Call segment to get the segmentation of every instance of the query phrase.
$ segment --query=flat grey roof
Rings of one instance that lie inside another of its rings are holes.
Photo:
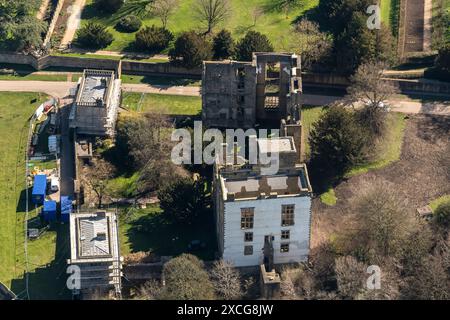
[[[83,89],[80,97],[79,102],[86,103],[96,103],[97,100],[101,100],[104,103],[105,94],[110,81],[110,77],[104,76],[87,76],[85,79]]]

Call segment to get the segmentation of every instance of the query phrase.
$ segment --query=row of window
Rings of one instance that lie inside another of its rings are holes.
[[[288,253],[289,251],[289,243],[281,243],[280,246],[280,253]],[[253,246],[251,245],[246,245],[248,246],[244,246],[244,255],[253,255]]]
[[[295,205],[282,205],[281,216],[281,226],[293,226],[294,224],[294,215]],[[254,221],[254,208],[241,208],[241,229],[253,229]]]
[[[281,233],[281,240],[290,240],[290,230],[282,230]],[[244,241],[247,242],[252,242],[253,240],[253,232],[245,232],[244,237]]]

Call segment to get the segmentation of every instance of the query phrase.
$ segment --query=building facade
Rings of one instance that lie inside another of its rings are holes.
[[[289,116],[297,120],[300,106],[300,97],[302,92],[300,59],[297,55],[284,53],[254,53],[252,62],[222,61],[211,61],[204,62],[202,80],[202,118],[206,126],[218,128],[254,128],[257,123],[272,121],[278,123]]]
[[[281,138],[257,139],[258,154],[272,152],[268,146],[277,147],[279,169],[276,174],[263,175],[261,170],[263,166],[258,164],[252,165],[242,159],[237,159],[234,155],[231,161],[217,161],[214,170],[214,198],[216,218],[216,229],[219,246],[219,252],[223,259],[233,262],[236,267],[256,266],[265,263],[270,259],[272,264],[298,263],[306,260],[309,253],[311,206],[312,189],[310,184],[306,165],[300,164],[296,144],[293,137],[279,137]]]
[[[79,81],[75,102],[73,104],[70,116],[70,127],[75,129],[78,135],[99,136],[113,136],[114,134],[121,93],[121,80],[115,78],[115,71],[85,69]]]
[[[67,264],[79,267],[80,273],[80,277],[79,288],[74,289],[75,294],[83,293],[98,289],[106,291],[112,289],[119,295],[121,291],[121,281],[122,257],[120,256],[119,245],[117,217],[116,213],[111,211],[96,211],[94,212],[83,212],[70,214],[70,234],[71,254]]]

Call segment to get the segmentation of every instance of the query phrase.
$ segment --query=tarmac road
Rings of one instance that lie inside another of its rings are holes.
[[[61,98],[68,96],[70,88],[76,87],[76,82],[30,81],[8,81],[4,80],[0,82],[0,91],[25,92],[43,92],[53,96]],[[425,114],[450,115],[450,100],[445,102],[435,101],[427,101],[413,100],[405,98],[394,98],[387,102],[393,111],[410,114],[424,113]],[[200,87],[174,86],[154,86],[146,84],[123,84],[122,89],[126,92],[152,93],[173,95],[196,96],[200,96]],[[302,103],[306,105],[312,105],[323,106],[342,99],[342,97],[337,96],[302,94]]]

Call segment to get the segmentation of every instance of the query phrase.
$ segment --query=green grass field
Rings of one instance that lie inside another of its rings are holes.
[[[142,112],[154,112],[173,115],[196,115],[200,113],[201,109],[201,98],[199,97],[171,95],[153,94],[129,93],[123,93],[123,99],[122,106],[130,110]]]
[[[120,216],[119,227],[119,234],[121,249],[121,255],[125,256],[130,253],[141,251],[150,251],[158,255],[178,255],[188,251],[188,244],[193,240],[199,240],[207,245],[203,250],[191,252],[206,260],[213,260],[216,249],[216,242],[212,216],[208,219],[202,219],[202,222],[197,222],[190,224],[175,224],[169,223],[163,218],[163,214],[158,205],[152,205],[144,209],[122,209]]]
[[[279,50],[282,43],[281,38],[284,33],[288,30],[292,22],[306,11],[317,6],[319,0],[304,0],[302,5],[291,10],[286,18],[286,13],[270,8],[274,1],[268,0],[230,0],[231,8],[231,13],[227,19],[217,27],[217,29],[226,28],[230,30],[236,38],[240,38],[249,30],[253,29],[265,34],[270,38],[276,48]],[[114,35],[114,42],[104,50],[117,51],[132,51],[131,45],[134,40],[134,33],[122,33],[115,30],[114,27],[117,22],[127,11],[127,4],[116,13],[112,15],[103,15],[96,10],[92,5],[93,0],[87,0],[87,4],[82,15],[82,25],[90,21],[100,22],[107,26],[109,31]],[[170,18],[168,24],[168,29],[176,34],[188,30],[204,30],[203,26],[194,15],[192,10],[195,0],[183,0]],[[253,26],[253,17],[252,13],[257,7],[264,8],[264,14],[257,19],[256,26]],[[144,20],[144,25],[161,25],[160,19],[153,17],[149,17]]]
[[[49,74],[51,75],[35,74],[31,73],[25,74],[20,74],[20,73],[16,75],[0,75],[0,80],[19,81],[27,80],[28,81],[67,81],[67,75],[65,74],[57,75]]]
[[[40,103],[45,100],[46,95],[35,93],[0,93],[0,157],[2,161],[2,168],[0,172],[0,281],[10,287],[17,294],[24,291],[25,256],[24,251],[25,185],[25,163],[24,152],[28,130],[28,120]],[[34,299],[55,299],[65,297],[67,293],[64,286],[62,276],[59,280],[55,279],[66,271],[64,258],[60,258],[62,263],[54,263],[58,252],[64,252],[60,248],[64,247],[64,240],[58,240],[65,232],[64,226],[54,226],[39,239],[34,241],[30,241],[28,247],[29,277],[29,287],[30,297]],[[36,217],[36,213],[33,209],[30,213],[30,218]],[[36,102],[30,102],[37,98]]]
[[[304,151],[306,160],[310,155],[310,151],[309,138],[310,132],[312,129],[312,125],[317,121],[324,110],[324,107],[314,107],[304,106],[301,110],[301,116],[303,135],[303,142],[305,146]]]

